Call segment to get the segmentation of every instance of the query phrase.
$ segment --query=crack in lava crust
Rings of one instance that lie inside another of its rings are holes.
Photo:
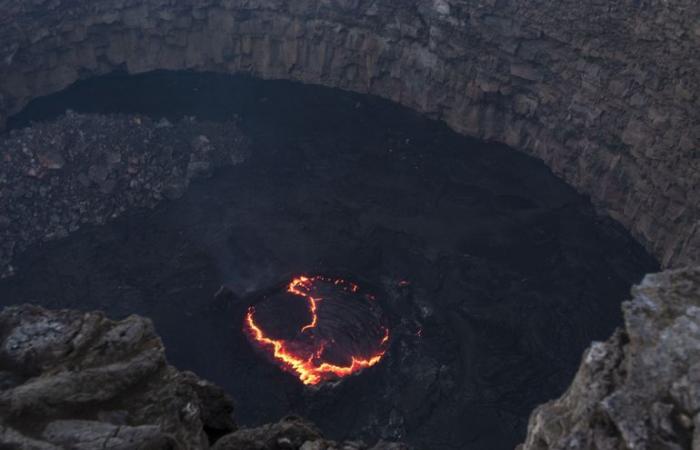
[[[357,284],[341,279],[318,275],[313,277],[301,276],[295,278],[288,284],[286,292],[296,297],[303,297],[308,303],[308,311],[311,317],[309,323],[301,327],[292,339],[274,338],[264,330],[262,325],[256,321],[256,311],[254,306],[249,307],[245,319],[244,328],[253,343],[271,356],[282,368],[295,374],[304,385],[316,385],[324,381],[345,377],[359,372],[366,368],[376,365],[384,356],[387,350],[389,341],[389,329],[382,325],[378,326],[381,336],[370,351],[363,354],[343,354],[346,363],[329,360],[326,356],[328,348],[336,344],[336,339],[316,330],[320,327],[319,311],[325,299],[315,293],[321,286],[331,290],[330,294],[336,297],[334,293],[344,293],[350,296],[358,295],[360,289]],[[367,294],[360,298],[370,301],[374,300],[374,295]],[[335,358],[339,357],[336,351]]]

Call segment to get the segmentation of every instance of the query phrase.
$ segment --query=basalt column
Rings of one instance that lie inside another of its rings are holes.
[[[598,208],[621,222],[668,267],[694,262],[700,252],[698,143],[700,139],[698,81],[700,37],[700,4],[691,0],[670,1],[634,0],[595,2],[514,0],[510,1],[441,0],[400,3],[385,0],[255,0],[39,1],[31,3],[1,0],[0,9],[0,119],[3,123],[33,98],[63,89],[78,79],[121,69],[134,73],[160,69],[184,69],[249,73],[260,77],[298,80],[383,96],[443,120],[459,132],[506,143],[541,158],[559,175],[592,198]]]

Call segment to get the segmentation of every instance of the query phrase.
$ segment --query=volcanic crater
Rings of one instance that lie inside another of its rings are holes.
[[[149,138],[129,141],[130,150],[145,151],[163,146],[176,155],[185,147],[198,155],[221,154],[241,144],[225,133],[238,126],[251,146],[215,168],[196,158],[193,172],[204,174],[165,200],[115,212],[110,220],[82,223],[63,238],[30,245],[12,261],[17,273],[0,282],[1,305],[23,302],[84,310],[102,309],[115,318],[137,313],[153,318],[173,364],[222,385],[237,401],[236,419],[243,425],[260,425],[292,412],[311,418],[331,437],[400,440],[430,450],[510,448],[522,440],[532,407],[561,393],[571,380],[584,348],[593,340],[606,338],[620,322],[619,302],[643,274],[657,268],[657,262],[616,223],[596,213],[589,201],[556,177],[542,163],[502,145],[469,139],[402,107],[374,97],[297,83],[190,72],[156,72],[135,76],[118,74],[82,81],[63,92],[33,101],[22,113],[9,119],[15,138],[47,131],[31,121],[57,121],[56,136],[69,135],[74,113],[64,116],[67,107],[84,115],[82,124],[101,123],[99,134],[112,143],[130,127],[147,130]],[[116,168],[102,178],[86,177],[88,187],[98,185],[106,197],[129,192],[140,169],[128,170],[129,158],[109,157],[110,167],[125,167],[123,179]],[[46,171],[46,183],[63,172]],[[112,123],[128,124],[128,128],[110,128]],[[183,141],[183,130],[196,133]]]

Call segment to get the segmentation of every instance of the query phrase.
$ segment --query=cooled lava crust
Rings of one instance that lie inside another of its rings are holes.
[[[283,369],[295,375],[306,385],[317,385],[326,381],[335,380],[355,374],[380,362],[388,349],[390,332],[383,319],[381,309],[374,294],[366,292],[355,283],[339,278],[316,275],[295,277],[283,289],[268,296],[249,308],[245,317],[244,328],[252,343]]]

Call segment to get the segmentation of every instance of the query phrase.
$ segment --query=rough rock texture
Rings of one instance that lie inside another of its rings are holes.
[[[218,166],[239,163],[247,157],[248,144],[235,123],[200,123],[189,117],[173,125],[165,120],[156,122],[148,118],[136,116],[105,116],[68,113],[57,120],[14,131],[0,139],[0,158],[2,165],[0,172],[0,277],[11,274],[13,270],[9,264],[13,255],[35,242],[63,237],[84,225],[105,223],[134,207],[154,207],[162,199],[179,197],[193,178],[207,176]]]
[[[647,276],[639,286],[633,288],[633,300],[624,303],[625,329],[617,332],[608,341],[595,343],[585,353],[580,369],[572,385],[561,398],[538,407],[531,416],[524,450],[559,449],[623,449],[642,450],[700,448],[700,267],[666,272]]]
[[[299,418],[290,416],[277,423],[250,429],[243,428],[218,440],[211,450],[281,450],[286,449],[313,450],[365,450],[369,448],[361,441],[354,442],[348,441],[340,443],[323,439],[322,435],[313,425]],[[371,450],[407,450],[407,447],[399,443],[390,443],[381,441],[371,448]]]
[[[700,3],[694,0],[605,0],[601,1],[547,0],[189,0],[0,0],[0,121],[21,109],[30,99],[62,89],[77,79],[121,69],[134,73],[158,69],[187,69],[250,73],[260,77],[292,79],[381,95],[443,120],[460,132],[506,143],[543,159],[554,171],[591,198],[598,207],[622,223],[668,267],[697,261],[700,250],[700,97],[700,51]]]
[[[102,314],[67,311],[50,312],[30,305],[4,309],[0,314],[0,448],[37,449],[69,448],[74,449],[166,449],[209,448],[209,436],[219,436],[236,428],[232,418],[233,404],[223,390],[187,372],[180,372],[166,364],[163,346],[150,321],[136,316],[117,322],[105,318]]]
[[[211,447],[217,450],[363,450],[369,448],[362,442],[337,442],[326,440],[313,425],[294,417],[285,418],[278,423],[251,429],[236,430],[231,399],[221,389],[189,372],[181,372],[167,364],[162,343],[148,319],[132,316],[120,321],[109,320],[100,313],[83,313],[69,310],[51,311],[27,305],[4,309],[0,313],[0,448],[30,450],[84,449],[141,450],[207,449]],[[379,442],[372,450],[405,450],[402,444]]]

